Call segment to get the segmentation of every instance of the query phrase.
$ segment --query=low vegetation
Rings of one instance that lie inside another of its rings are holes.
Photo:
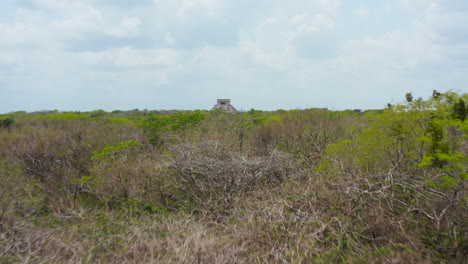
[[[0,116],[0,263],[468,263],[467,183],[468,175],[468,94],[434,92],[428,99],[415,99],[408,93],[404,103],[389,105],[387,109],[368,111],[334,111],[315,109],[267,112],[255,110],[233,114],[220,111],[122,111],[62,112],[54,111],[30,113],[18,112]]]

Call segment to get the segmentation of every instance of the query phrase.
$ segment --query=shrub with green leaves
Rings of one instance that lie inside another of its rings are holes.
[[[142,124],[144,132],[150,143],[157,146],[161,146],[163,144],[163,140],[161,136],[163,132],[173,132],[181,130],[185,130],[193,127],[198,124],[204,119],[205,119],[205,115],[200,111],[190,111],[186,112],[179,112],[174,115],[155,115],[151,116],[144,120]]]
[[[126,153],[132,148],[141,148],[141,143],[134,141],[126,141],[124,142],[123,142],[112,144],[107,145],[105,148],[100,151],[95,151],[95,154],[90,158],[93,159],[104,158],[109,156],[114,155],[121,153]]]
[[[9,117],[8,118],[2,119],[0,119],[0,128],[7,128],[11,127],[14,123],[14,119]]]
[[[405,228],[421,239],[420,243],[436,243],[437,240],[423,239],[423,234],[429,232],[435,236],[450,240],[451,249],[441,249],[433,244],[427,245],[434,249],[434,256],[454,257],[458,258],[466,246],[466,240],[460,238],[460,234],[466,234],[467,226],[464,220],[467,208],[466,193],[468,163],[467,154],[467,121],[462,120],[459,115],[453,115],[459,108],[457,104],[461,97],[449,91],[427,100],[410,100],[406,103],[393,106],[380,115],[370,117],[368,126],[352,138],[329,146],[323,159],[316,171],[324,177],[333,181],[336,186],[341,186],[345,197],[356,203],[356,209],[362,206],[360,216],[368,214],[367,207],[380,209],[385,213],[389,223],[403,222],[409,224]],[[411,226],[411,221],[421,222],[421,228]],[[363,218],[364,224],[373,218]],[[445,252],[453,252],[454,256],[448,256]],[[375,200],[376,195],[381,198]],[[399,227],[394,226],[394,231]]]

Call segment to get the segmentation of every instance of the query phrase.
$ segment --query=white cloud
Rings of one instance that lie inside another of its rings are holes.
[[[430,0],[399,0],[399,5],[404,8],[407,9],[419,9],[426,8],[434,1]]]
[[[88,1],[84,0],[19,0],[20,4],[31,7],[35,9],[39,9],[47,11],[51,11],[64,13],[69,13],[75,10],[79,10],[87,7]]]
[[[362,6],[364,7],[360,7],[355,10],[355,12],[354,12],[357,17],[361,18],[365,18],[369,16],[370,12],[369,8]]]
[[[335,25],[335,18],[321,14],[320,13],[311,15],[304,13],[300,15],[292,17],[291,21],[293,25],[296,25],[296,32],[301,33],[307,33],[320,31],[326,29],[332,29]]]
[[[60,108],[67,105],[67,98],[79,94],[86,107],[103,108],[99,103],[108,93],[128,95],[133,101],[114,99],[124,106],[135,103],[135,108],[159,108],[152,102],[168,108],[184,108],[203,107],[210,96],[226,96],[244,100],[235,104],[239,107],[268,109],[316,106],[361,108],[380,107],[396,96],[400,96],[410,89],[448,89],[468,82],[465,72],[468,66],[468,0],[429,0],[387,1],[383,7],[370,0],[357,2],[337,0],[140,0],[18,0],[17,5],[7,12],[15,15],[0,21],[0,89],[26,94],[42,91],[51,99],[38,108]],[[0,106],[0,112],[24,108],[19,99],[13,104]],[[375,97],[372,101],[354,96],[355,90]],[[85,96],[93,91],[97,97],[90,106]],[[139,100],[131,96],[133,90],[146,98]],[[255,100],[257,96],[267,97],[262,103]],[[138,106],[143,101],[148,105]]]
[[[396,71],[412,69],[428,61],[438,59],[437,49],[427,41],[426,36],[400,31],[396,31],[386,33],[378,37],[371,37],[369,36],[359,40],[348,41],[343,49],[343,58],[346,58],[347,62],[353,64],[354,71],[359,72],[365,72],[386,71],[393,74]]]
[[[97,66],[109,67],[132,68],[147,67],[170,66],[176,65],[178,60],[179,54],[177,51],[170,49],[135,49],[131,47],[124,47],[98,52],[83,52],[80,56],[84,63]]]
[[[115,27],[111,29],[110,28],[109,35],[119,37],[125,37],[138,35],[139,31],[140,31],[141,21],[138,17],[131,17],[125,16],[121,19],[119,27]]]
[[[216,16],[217,14],[217,10],[219,7],[220,2],[215,0],[183,0],[181,4],[180,3],[180,7],[177,11],[177,17],[180,18],[184,19],[185,17],[190,16],[192,11],[197,8],[203,8],[207,16]]]
[[[54,20],[50,22],[45,26],[50,26],[50,30],[56,34],[57,34],[57,37],[64,37],[79,38],[83,33],[90,32],[97,32],[105,30],[105,20],[104,16],[100,11],[93,8],[88,8],[78,13],[66,18],[59,18]]]
[[[9,52],[0,52],[0,74],[5,71],[9,72],[13,70],[18,64],[20,60],[18,54],[14,54]]]

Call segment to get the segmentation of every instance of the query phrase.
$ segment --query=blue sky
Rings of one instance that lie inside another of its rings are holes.
[[[218,98],[230,98],[237,109],[248,110],[252,108],[265,110],[325,107],[332,109],[364,109],[383,108],[389,102],[400,102],[408,91],[425,98],[431,95],[432,90],[468,92],[468,0],[364,0],[360,1],[318,0],[1,0],[0,8],[0,113],[23,110],[30,111],[57,109],[62,111],[103,109],[107,110],[146,109],[210,109]]]

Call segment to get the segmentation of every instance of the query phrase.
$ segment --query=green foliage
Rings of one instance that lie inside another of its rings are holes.
[[[454,103],[453,107],[453,111],[452,116],[454,119],[458,119],[462,121],[464,121],[466,118],[468,111],[468,109],[465,102],[462,98],[458,98],[458,100]]]
[[[468,131],[466,128],[466,122],[462,123],[457,119],[453,120],[446,117],[443,119],[435,119],[431,121],[428,130],[428,134],[426,137],[422,137],[422,140],[430,143],[429,148],[419,166],[424,167],[433,167],[439,169],[443,174],[443,176],[433,179],[429,179],[428,183],[433,186],[456,189],[462,188],[468,178],[467,167],[468,169],[468,159],[466,155],[460,151],[460,147]]]
[[[80,185],[93,185],[95,184],[94,181],[95,178],[92,176],[82,176],[81,178],[77,179],[74,180],[74,182],[79,184]]]
[[[162,206],[157,206],[150,202],[145,203],[141,201],[129,199],[121,201],[120,208],[119,208],[124,214],[135,217],[135,216],[139,216],[142,214],[157,214],[166,215],[168,214],[168,210],[166,207]]]
[[[264,111],[258,110],[253,109],[255,108],[251,108],[247,113],[251,115],[258,115],[262,113]]]
[[[322,160],[319,170],[326,168],[327,174],[329,169],[336,172],[329,175],[333,175],[338,174],[344,170],[351,175],[386,175],[395,165],[409,172],[414,171],[415,165],[419,160],[419,153],[423,150],[423,146],[418,143],[418,138],[424,135],[424,129],[420,121],[424,114],[416,111],[407,111],[397,112],[393,110],[387,110],[382,114],[373,116],[369,116],[368,124],[365,129],[354,135],[352,139],[347,139],[330,146],[326,151],[327,158]]]
[[[132,121],[128,118],[108,118],[108,120],[114,123],[125,123],[130,122]]]
[[[436,232],[428,232],[422,236],[422,242],[429,247],[431,251],[435,256],[439,263],[448,263],[447,260],[451,259],[455,260],[458,259],[462,259],[466,253],[468,249],[468,241],[467,237],[462,234],[459,236],[452,236],[446,233]]]
[[[200,111],[190,111],[188,112],[179,112],[174,115],[154,115],[149,117],[144,120],[142,124],[144,132],[148,139],[151,144],[158,146],[162,145],[163,141],[160,135],[164,132],[173,132],[181,130],[185,130],[191,128],[195,126],[205,119],[205,115]]]
[[[413,97],[412,93],[407,93],[405,96],[407,102],[409,103],[413,102]]]
[[[0,128],[7,128],[11,127],[14,123],[15,122],[13,118],[7,117],[9,118],[1,119],[0,120]]]
[[[460,96],[452,92],[440,93],[427,100],[407,100],[407,103],[395,105],[380,115],[370,116],[366,126],[351,138],[331,145],[326,149],[326,155],[316,170],[321,175],[333,180],[336,185],[346,184],[345,193],[349,193],[354,201],[353,193],[362,199],[362,194],[371,194],[372,198],[377,194],[388,202],[386,211],[390,210],[393,219],[409,219],[407,212],[413,210],[419,213],[412,216],[415,220],[426,224],[425,229],[421,231],[420,242],[425,243],[439,260],[448,259],[462,259],[464,243],[458,239],[464,236],[456,233],[466,233],[466,226],[457,224],[464,218],[462,211],[466,209],[466,187],[468,162],[467,158],[466,137],[468,125],[459,115],[454,115],[454,107],[459,101]],[[404,205],[400,208],[393,203]],[[376,191],[374,186],[382,186]],[[359,214],[366,214],[365,209]],[[382,207],[382,204],[372,206]],[[372,234],[376,231],[368,230]]]
[[[123,142],[107,145],[103,150],[99,151],[95,151],[95,154],[90,158],[92,159],[96,159],[100,158],[107,157],[118,154],[119,153],[123,153],[127,151],[132,148],[141,148],[141,143],[134,141],[127,141]]]
[[[99,110],[95,110],[89,113],[89,116],[92,118],[99,118],[104,117],[107,113],[107,112],[101,109],[97,109]]]
[[[452,119],[451,111],[454,102],[457,102],[458,95],[448,92],[431,98],[427,101],[411,100],[406,104],[395,105],[392,109],[386,110],[383,114],[370,117],[368,126],[351,141],[347,140],[327,148],[327,155],[333,160],[340,159],[339,163],[334,163],[330,165],[330,160],[324,159],[320,168],[326,168],[336,170],[338,164],[344,169],[346,166],[348,172],[360,174],[374,173],[385,174],[395,168],[414,173],[421,167],[433,166],[442,170],[448,176],[442,178],[446,185],[456,181],[448,179],[456,174],[462,175],[459,179],[465,177],[466,155],[457,150],[462,142],[464,124],[458,119]]]
[[[280,120],[280,116],[259,116],[252,119],[252,123],[255,125],[259,125],[260,124],[274,121],[278,121]]]
[[[42,115],[38,116],[38,119],[41,120],[60,120],[58,121],[65,120],[82,120],[89,119],[89,116],[85,114],[73,112],[68,112],[60,113],[56,112],[58,113],[54,113]]]

